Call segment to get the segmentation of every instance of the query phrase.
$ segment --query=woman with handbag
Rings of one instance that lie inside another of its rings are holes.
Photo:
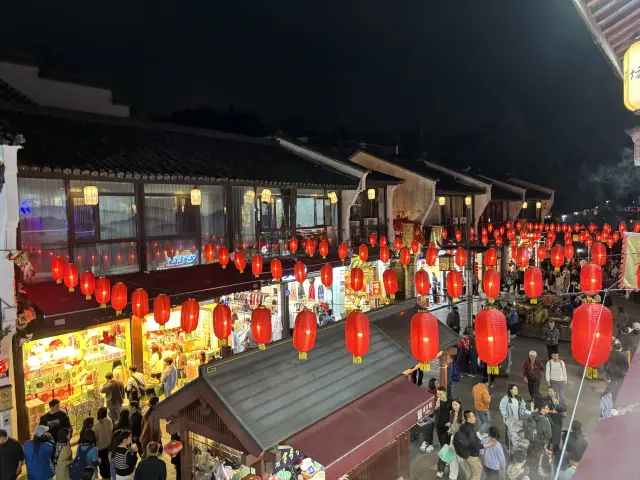
[[[449,430],[448,432],[451,438],[448,451],[444,453],[445,458],[443,460],[450,465],[449,478],[451,480],[457,480],[461,465],[465,473],[465,478],[470,478],[469,472],[467,472],[466,466],[466,462],[462,459],[458,457],[453,446],[453,440],[456,433],[457,433],[464,422],[462,403],[458,398],[452,400],[449,423]]]
[[[149,408],[144,412],[142,420],[142,428],[139,440],[143,447],[141,454],[145,454],[147,445],[151,442],[156,442],[161,445],[162,443],[162,433],[159,418],[150,416],[155,405],[160,402],[158,396],[152,396],[149,401]]]

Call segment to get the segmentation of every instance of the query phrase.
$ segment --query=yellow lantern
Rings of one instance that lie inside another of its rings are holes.
[[[191,203],[194,206],[199,206],[201,203],[201,193],[200,188],[196,187],[192,189],[190,193]]]
[[[624,104],[627,109],[634,112],[640,109],[640,41],[636,41],[626,51],[623,58],[624,96]]]
[[[337,195],[335,191],[332,191],[328,192],[328,198],[330,199],[330,203],[332,204],[336,204],[338,201]]]
[[[84,187],[83,192],[85,205],[89,206],[93,206],[98,205],[99,199],[99,195],[97,186],[88,185]]]
[[[375,189],[371,188],[367,190],[367,196],[369,200],[374,200],[376,196],[376,192]]]
[[[472,198],[470,196],[466,196],[468,197],[465,197],[465,204],[466,206],[470,206],[472,202]]]
[[[440,206],[444,206],[446,201],[445,197],[441,196],[440,196],[438,200],[438,202]]]
[[[528,208],[528,203],[529,202],[525,201],[522,206],[523,210],[524,209]]]
[[[255,199],[255,193],[253,189],[250,189],[245,193],[244,198],[245,203],[253,203]]]
[[[261,199],[263,203],[270,203],[272,193],[270,189],[266,188],[264,188],[261,193]]]
[[[542,205],[540,201],[536,202],[536,209],[540,209]]]

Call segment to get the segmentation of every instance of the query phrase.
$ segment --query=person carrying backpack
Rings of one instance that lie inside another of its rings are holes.
[[[146,383],[144,379],[144,374],[137,372],[137,366],[132,364],[129,368],[131,374],[128,380],[127,384],[125,388],[126,392],[129,402],[134,401],[140,401],[142,398],[146,389]]]
[[[71,480],[81,480],[83,473],[87,467],[91,467],[94,473],[93,476],[93,480],[98,480],[98,450],[96,447],[96,436],[94,430],[86,430],[82,442],[78,447],[76,451],[76,455],[70,466],[70,474]]]
[[[458,366],[451,356],[448,361],[447,376],[447,395],[449,398],[453,398],[453,385],[461,380],[462,374]]]

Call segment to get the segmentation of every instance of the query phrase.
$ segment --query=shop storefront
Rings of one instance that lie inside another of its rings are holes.
[[[351,281],[350,270],[345,270],[345,296],[344,301],[346,314],[357,309],[366,312],[379,308],[390,303],[390,299],[383,286],[382,277],[385,268],[383,263],[378,260],[367,262],[362,262],[358,257],[354,257],[351,262],[351,268],[361,268],[363,272],[363,282],[364,288],[359,291],[354,291],[351,287]],[[401,279],[398,278],[400,284]]]

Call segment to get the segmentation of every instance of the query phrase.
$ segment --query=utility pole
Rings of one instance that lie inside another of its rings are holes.
[[[467,327],[472,328],[473,304],[473,266],[471,246],[471,233],[472,211],[472,197],[468,195],[465,199],[467,223],[466,228],[467,273],[466,289],[467,301]]]

